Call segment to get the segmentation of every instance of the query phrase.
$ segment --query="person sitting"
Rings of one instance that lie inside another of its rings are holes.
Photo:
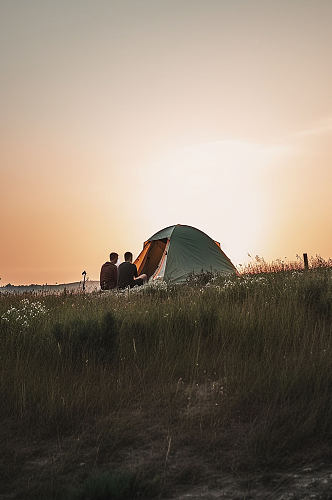
[[[113,251],[110,255],[110,261],[103,264],[101,268],[100,275],[100,284],[101,290],[111,290],[117,288],[118,269],[116,265],[118,258],[118,254]]]
[[[138,277],[137,269],[136,265],[132,263],[133,256],[131,252],[126,252],[124,255],[125,262],[121,263],[118,268],[118,288],[124,289],[129,286],[131,288],[135,286],[140,286],[144,284],[147,280],[147,274],[142,274]]]

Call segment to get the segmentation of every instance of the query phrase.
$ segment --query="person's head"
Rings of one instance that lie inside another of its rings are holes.
[[[130,252],[126,252],[124,255],[124,258],[126,262],[132,262],[133,256],[134,255]]]
[[[110,253],[110,262],[114,264],[116,264],[118,259],[118,254],[114,252]]]

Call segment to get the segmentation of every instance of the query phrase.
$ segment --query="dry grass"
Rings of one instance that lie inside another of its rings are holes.
[[[239,274],[252,274],[267,273],[287,271],[303,270],[304,266],[303,259],[300,255],[297,255],[295,261],[290,261],[286,258],[283,260],[279,259],[271,262],[266,262],[265,259],[257,255],[253,258],[251,257],[252,261],[244,266],[239,266]],[[321,256],[318,255],[309,257],[308,264],[310,269],[331,268],[332,266],[332,258],[324,259]]]
[[[328,264],[303,273],[293,268],[283,272],[264,263],[269,273],[253,274],[253,265],[243,275],[229,279],[216,276],[196,276],[189,285],[153,287],[126,293],[40,295],[0,295],[0,378],[3,458],[2,468],[6,491],[10,492],[15,481],[24,498],[45,498],[45,489],[49,498],[64,498],[64,488],[70,498],[80,498],[79,485],[97,470],[106,471],[95,488],[111,488],[127,476],[132,498],[152,495],[170,490],[173,484],[190,484],[219,470],[240,471],[274,467],[329,453],[332,434],[332,375],[331,366],[332,344],[332,272]],[[68,493],[71,482],[77,491]],[[33,476],[33,469],[46,472]]]

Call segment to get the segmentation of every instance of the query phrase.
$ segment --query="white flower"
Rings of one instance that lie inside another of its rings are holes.
[[[12,306],[6,312],[2,314],[1,319],[7,322],[12,322],[19,323],[22,328],[28,328],[30,324],[30,320],[43,316],[47,314],[48,310],[45,305],[38,301],[36,302],[31,302],[25,298],[20,301],[20,307],[16,308]]]

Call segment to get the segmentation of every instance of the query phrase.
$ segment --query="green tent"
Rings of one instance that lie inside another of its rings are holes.
[[[177,224],[163,229],[144,242],[144,246],[142,251],[135,261],[139,274],[145,273],[151,280],[162,279],[175,283],[179,283],[185,281],[189,274],[209,271],[227,274],[232,273],[236,273],[236,269],[230,260],[220,248],[220,244],[201,231],[193,227],[185,225]]]

